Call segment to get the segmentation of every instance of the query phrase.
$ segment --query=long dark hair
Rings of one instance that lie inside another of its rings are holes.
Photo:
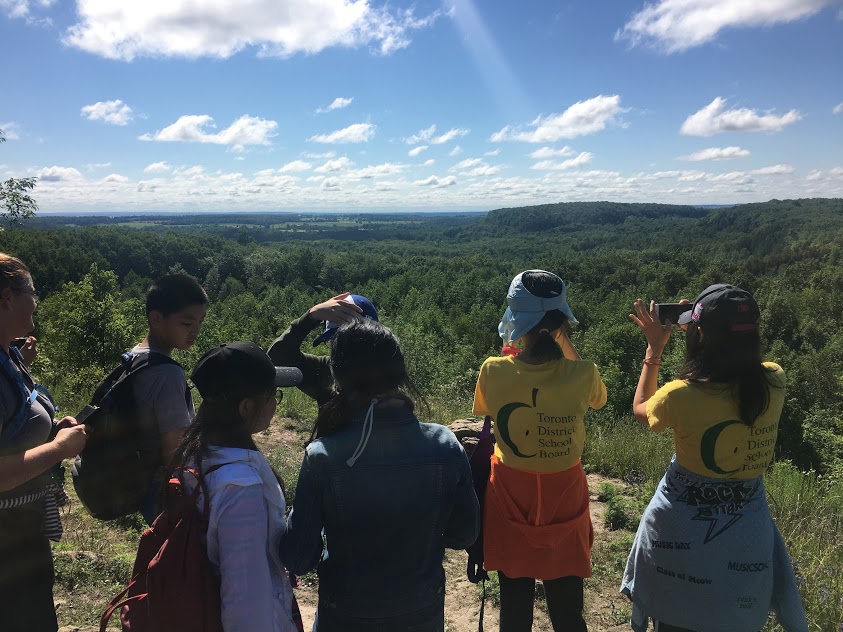
[[[243,419],[239,410],[239,405],[242,400],[249,397],[259,398],[262,394],[239,395],[229,394],[227,396],[204,400],[200,406],[192,423],[187,427],[183,436],[170,461],[168,473],[181,466],[194,468],[202,475],[202,459],[207,455],[209,446],[231,447],[259,451],[252,437],[247,420]],[[286,498],[285,485],[273,467],[273,472]],[[165,498],[166,487],[168,482],[165,476],[161,498]]]
[[[554,338],[554,332],[561,328],[567,320],[567,316],[560,310],[551,310],[546,312],[538,324],[526,333],[531,342],[529,350],[534,359],[546,362],[560,359],[564,354]],[[523,273],[521,279],[525,289],[535,296],[542,298],[550,298],[559,295],[563,288],[563,282],[557,275],[544,271],[528,271]]]
[[[412,411],[415,407],[411,394],[428,410],[426,402],[410,380],[399,341],[390,329],[379,322],[369,319],[361,319],[341,326],[331,341],[330,367],[334,381],[332,397],[321,406],[311,434],[311,440],[334,433],[346,425],[354,413],[369,403],[371,399],[385,396],[403,399]]]
[[[770,371],[763,366],[760,336],[758,330],[731,332],[722,327],[710,327],[705,329],[702,335],[696,323],[690,322],[686,334],[686,357],[678,378],[696,383],[716,383],[736,387],[736,395],[741,422],[751,427],[769,407],[771,382],[769,378]]]

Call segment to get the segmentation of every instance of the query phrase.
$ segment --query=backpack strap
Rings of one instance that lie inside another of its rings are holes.
[[[29,418],[29,409],[37,396],[37,392],[34,387],[34,382],[29,373],[19,349],[14,346],[9,346],[9,354],[0,348],[0,371],[10,383],[12,390],[16,392],[17,398],[17,405],[13,414],[2,426],[2,438],[7,440],[12,438],[19,433]],[[33,389],[29,388],[24,376],[33,384]]]
[[[135,353],[128,351],[121,355],[121,361],[109,374],[97,388],[91,400],[91,406],[99,406],[108,394],[134,374],[147,367],[165,364],[174,364],[182,366],[175,360],[163,353],[152,351],[141,353]]]
[[[223,463],[215,465],[200,473],[199,471],[191,467],[183,466],[176,468],[172,473],[170,479],[176,477],[184,488],[184,482],[182,476],[183,473],[189,473],[196,479],[198,483],[190,495],[190,499],[195,506],[201,492],[203,499],[203,509],[201,522],[203,526],[203,531],[207,530],[210,508],[210,500],[205,481],[205,477],[215,471],[228,464]]]

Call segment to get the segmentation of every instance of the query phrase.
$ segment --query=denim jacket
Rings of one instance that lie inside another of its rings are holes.
[[[282,560],[291,573],[302,574],[318,566],[320,611],[326,608],[335,617],[393,617],[417,611],[442,599],[445,579],[442,564],[445,548],[463,549],[473,543],[480,529],[480,511],[466,454],[452,432],[442,425],[421,423],[407,407],[373,408],[371,434],[366,439],[365,409],[356,414],[345,428],[308,444],[300,471],[293,508],[282,544]],[[359,454],[353,465],[347,464],[354,454]],[[323,556],[323,528],[327,548]]]

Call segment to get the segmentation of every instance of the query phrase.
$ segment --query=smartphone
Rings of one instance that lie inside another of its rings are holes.
[[[23,337],[21,338],[16,338],[11,341],[11,345],[19,349],[23,347],[26,343],[28,339],[28,337]]]
[[[677,324],[680,315],[685,312],[690,311],[693,307],[693,303],[690,302],[686,303],[657,303],[655,306],[658,317],[661,323],[665,324],[668,319],[673,325]]]

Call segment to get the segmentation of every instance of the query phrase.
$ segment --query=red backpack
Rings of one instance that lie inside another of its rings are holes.
[[[119,608],[123,632],[223,632],[221,617],[220,582],[213,572],[200,538],[207,532],[210,510],[209,497],[203,478],[194,469],[183,467],[174,471],[169,481],[164,510],[147,530],[142,532],[130,584],[112,600],[100,621],[100,632],[105,632],[110,619]],[[199,481],[192,493],[188,493],[181,478],[186,471]],[[197,512],[197,500],[201,491],[204,501],[204,510],[201,516]],[[205,476],[223,465],[218,465],[207,469]]]

